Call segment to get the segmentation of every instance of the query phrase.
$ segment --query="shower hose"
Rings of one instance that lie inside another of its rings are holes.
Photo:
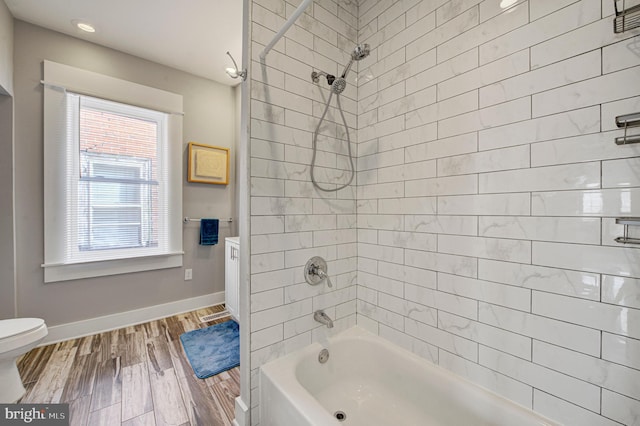
[[[312,154],[310,173],[312,184],[318,189],[325,192],[335,192],[345,188],[351,184],[355,175],[355,171],[351,147],[349,131],[348,127],[340,101],[340,94],[333,91],[337,88],[332,86],[332,87],[323,112],[313,135]],[[317,140],[319,131],[328,111],[332,97],[335,92],[337,106],[345,128],[350,166],[350,177],[346,183],[335,188],[327,188],[322,186],[316,181],[314,172],[317,153]],[[338,78],[334,83],[334,84],[339,80]]]

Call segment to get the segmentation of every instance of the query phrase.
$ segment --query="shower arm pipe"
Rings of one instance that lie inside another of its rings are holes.
[[[266,58],[266,56],[269,52],[280,39],[297,20],[307,8],[314,0],[304,0],[300,5],[286,22],[280,30],[274,37],[271,41],[263,50],[259,55],[261,60],[264,61]]]

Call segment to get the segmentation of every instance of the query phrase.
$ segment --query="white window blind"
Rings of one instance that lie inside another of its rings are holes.
[[[126,88],[132,83],[45,61],[45,264],[45,282],[82,278],[178,266],[182,264],[181,227],[181,119],[174,114],[145,107],[154,104],[158,89],[149,88],[148,97],[143,97],[145,108],[128,102],[142,103],[138,99],[128,99]],[[62,90],[59,84],[47,84],[50,78],[60,82],[72,72],[86,78],[72,78],[73,89]],[[109,100],[94,96],[102,91],[115,99]],[[135,84],[131,91],[139,94],[145,91]],[[174,110],[176,105],[160,105],[166,111]]]

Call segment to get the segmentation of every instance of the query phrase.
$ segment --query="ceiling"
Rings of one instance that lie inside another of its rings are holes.
[[[223,70],[233,64],[225,51],[230,51],[240,67],[242,47],[242,0],[4,0],[15,18],[143,58],[232,86],[239,83],[239,79],[233,80]],[[87,33],[80,30],[73,24],[75,20],[87,22],[96,28],[96,33]]]

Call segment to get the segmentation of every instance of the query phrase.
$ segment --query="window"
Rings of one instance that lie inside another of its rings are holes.
[[[157,208],[153,199],[157,199],[156,191],[152,191],[152,183],[149,179],[150,159],[129,159],[114,155],[99,155],[80,151],[81,170],[87,174],[80,177],[78,199],[78,237],[77,246],[80,251],[109,250],[137,247],[150,247],[157,246]]]
[[[79,174],[72,169],[67,179],[70,189],[78,199],[69,203],[68,209],[78,209],[69,213],[76,218],[70,226],[77,226],[77,232],[67,231],[70,257],[80,260],[99,258],[131,257],[135,248],[159,251],[167,223],[162,221],[160,215],[168,207],[162,204],[166,201],[165,170],[161,159],[166,140],[166,114],[155,111],[67,92],[66,97],[68,124],[67,135],[68,157],[68,163],[79,164]]]
[[[181,141],[177,129],[181,129],[181,120],[177,120],[174,114],[139,105],[139,95],[147,90],[154,107],[153,97],[168,95],[170,99],[176,95],[74,68],[45,61],[45,265],[45,282],[56,281],[178,266],[182,265],[181,228]],[[69,80],[61,91],[59,85],[48,84],[51,78],[58,81],[66,76]],[[95,96],[96,92],[113,98],[109,100]],[[160,108],[168,109],[160,102]]]

